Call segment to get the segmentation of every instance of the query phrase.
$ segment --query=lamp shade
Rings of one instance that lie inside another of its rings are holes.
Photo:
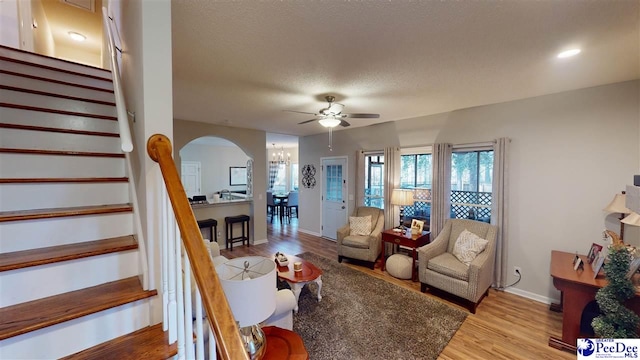
[[[623,192],[622,194],[616,194],[614,198],[607,207],[604,208],[604,212],[605,211],[612,213],[620,213],[627,214],[631,213],[631,209],[630,211],[626,206],[626,196]]]
[[[623,223],[629,225],[636,226],[640,226],[640,215],[634,212],[631,212],[630,214],[620,221]]]
[[[393,189],[391,197],[391,204],[401,206],[408,206],[414,204],[414,194],[412,190],[404,189]]]
[[[264,257],[255,256],[251,257],[243,257],[232,259],[216,267],[224,292],[236,320],[240,327],[255,325],[265,320],[272,315],[276,307],[276,266],[274,261]]]

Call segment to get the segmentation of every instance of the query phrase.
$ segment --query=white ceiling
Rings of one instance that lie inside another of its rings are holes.
[[[176,118],[264,130],[273,133],[308,135],[327,131],[317,123],[297,124],[314,116],[282,111],[289,110],[315,112],[326,106],[323,96],[330,93],[346,106],[344,112],[381,113],[380,119],[346,119],[354,126],[397,120],[639,78],[639,1],[392,1],[209,1],[173,0],[172,7],[174,109]],[[554,57],[560,50],[579,46],[583,52],[576,57],[561,60]]]
[[[640,0],[600,1],[567,0],[549,1],[374,1],[216,1],[172,0],[172,27],[174,110],[176,118],[267,131],[267,148],[274,142],[279,146],[297,146],[297,136],[327,132],[316,122],[297,124],[314,116],[282,111],[291,110],[316,113],[327,105],[323,96],[330,94],[345,106],[344,113],[380,113],[380,119],[347,119],[354,127],[421,116],[593,86],[640,78]],[[556,59],[558,51],[579,46],[583,52],[574,58]],[[60,7],[57,0],[45,0],[47,10]],[[82,16],[64,16],[62,21],[70,24]],[[88,12],[64,5],[76,11]]]

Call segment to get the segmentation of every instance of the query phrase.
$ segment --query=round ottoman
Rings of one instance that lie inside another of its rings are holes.
[[[392,254],[386,261],[385,266],[388,273],[394,277],[401,279],[412,279],[412,270],[413,260],[411,257],[401,254]]]

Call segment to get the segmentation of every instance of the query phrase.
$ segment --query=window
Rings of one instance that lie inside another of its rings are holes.
[[[401,163],[400,188],[415,189],[414,197],[415,201],[413,206],[408,206],[404,208],[404,212],[405,218],[409,220],[415,218],[424,221],[428,227],[430,219],[431,193],[432,183],[432,155],[428,153],[419,153],[415,154],[409,154],[401,155]]]
[[[451,203],[452,217],[455,213],[455,218],[466,218],[490,222],[491,214],[492,187],[493,169],[493,150],[480,150],[476,151],[453,152],[451,166]]]
[[[275,192],[282,192],[280,193],[286,192],[286,165],[284,164],[274,164],[277,168],[276,173],[275,180],[273,183],[272,190]]]
[[[291,190],[295,191],[299,190],[299,183],[298,179],[299,177],[298,172],[299,166],[298,168],[298,163],[292,163],[291,166],[291,178],[290,176],[291,184]]]
[[[370,206],[382,209],[384,208],[384,155],[377,153],[379,154],[373,154],[365,155],[365,191],[364,202],[365,206]]]

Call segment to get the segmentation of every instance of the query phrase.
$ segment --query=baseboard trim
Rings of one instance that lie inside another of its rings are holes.
[[[506,292],[510,293],[526,298],[542,303],[546,304],[559,303],[560,301],[559,299],[555,299],[547,297],[534,293],[523,290],[516,288],[511,287],[504,290]]]
[[[261,239],[259,240],[254,240],[253,244],[251,245],[256,245],[268,243],[268,239]]]
[[[323,236],[319,233],[304,229],[300,228],[298,228],[298,231],[303,233],[319,237],[321,237]]]

